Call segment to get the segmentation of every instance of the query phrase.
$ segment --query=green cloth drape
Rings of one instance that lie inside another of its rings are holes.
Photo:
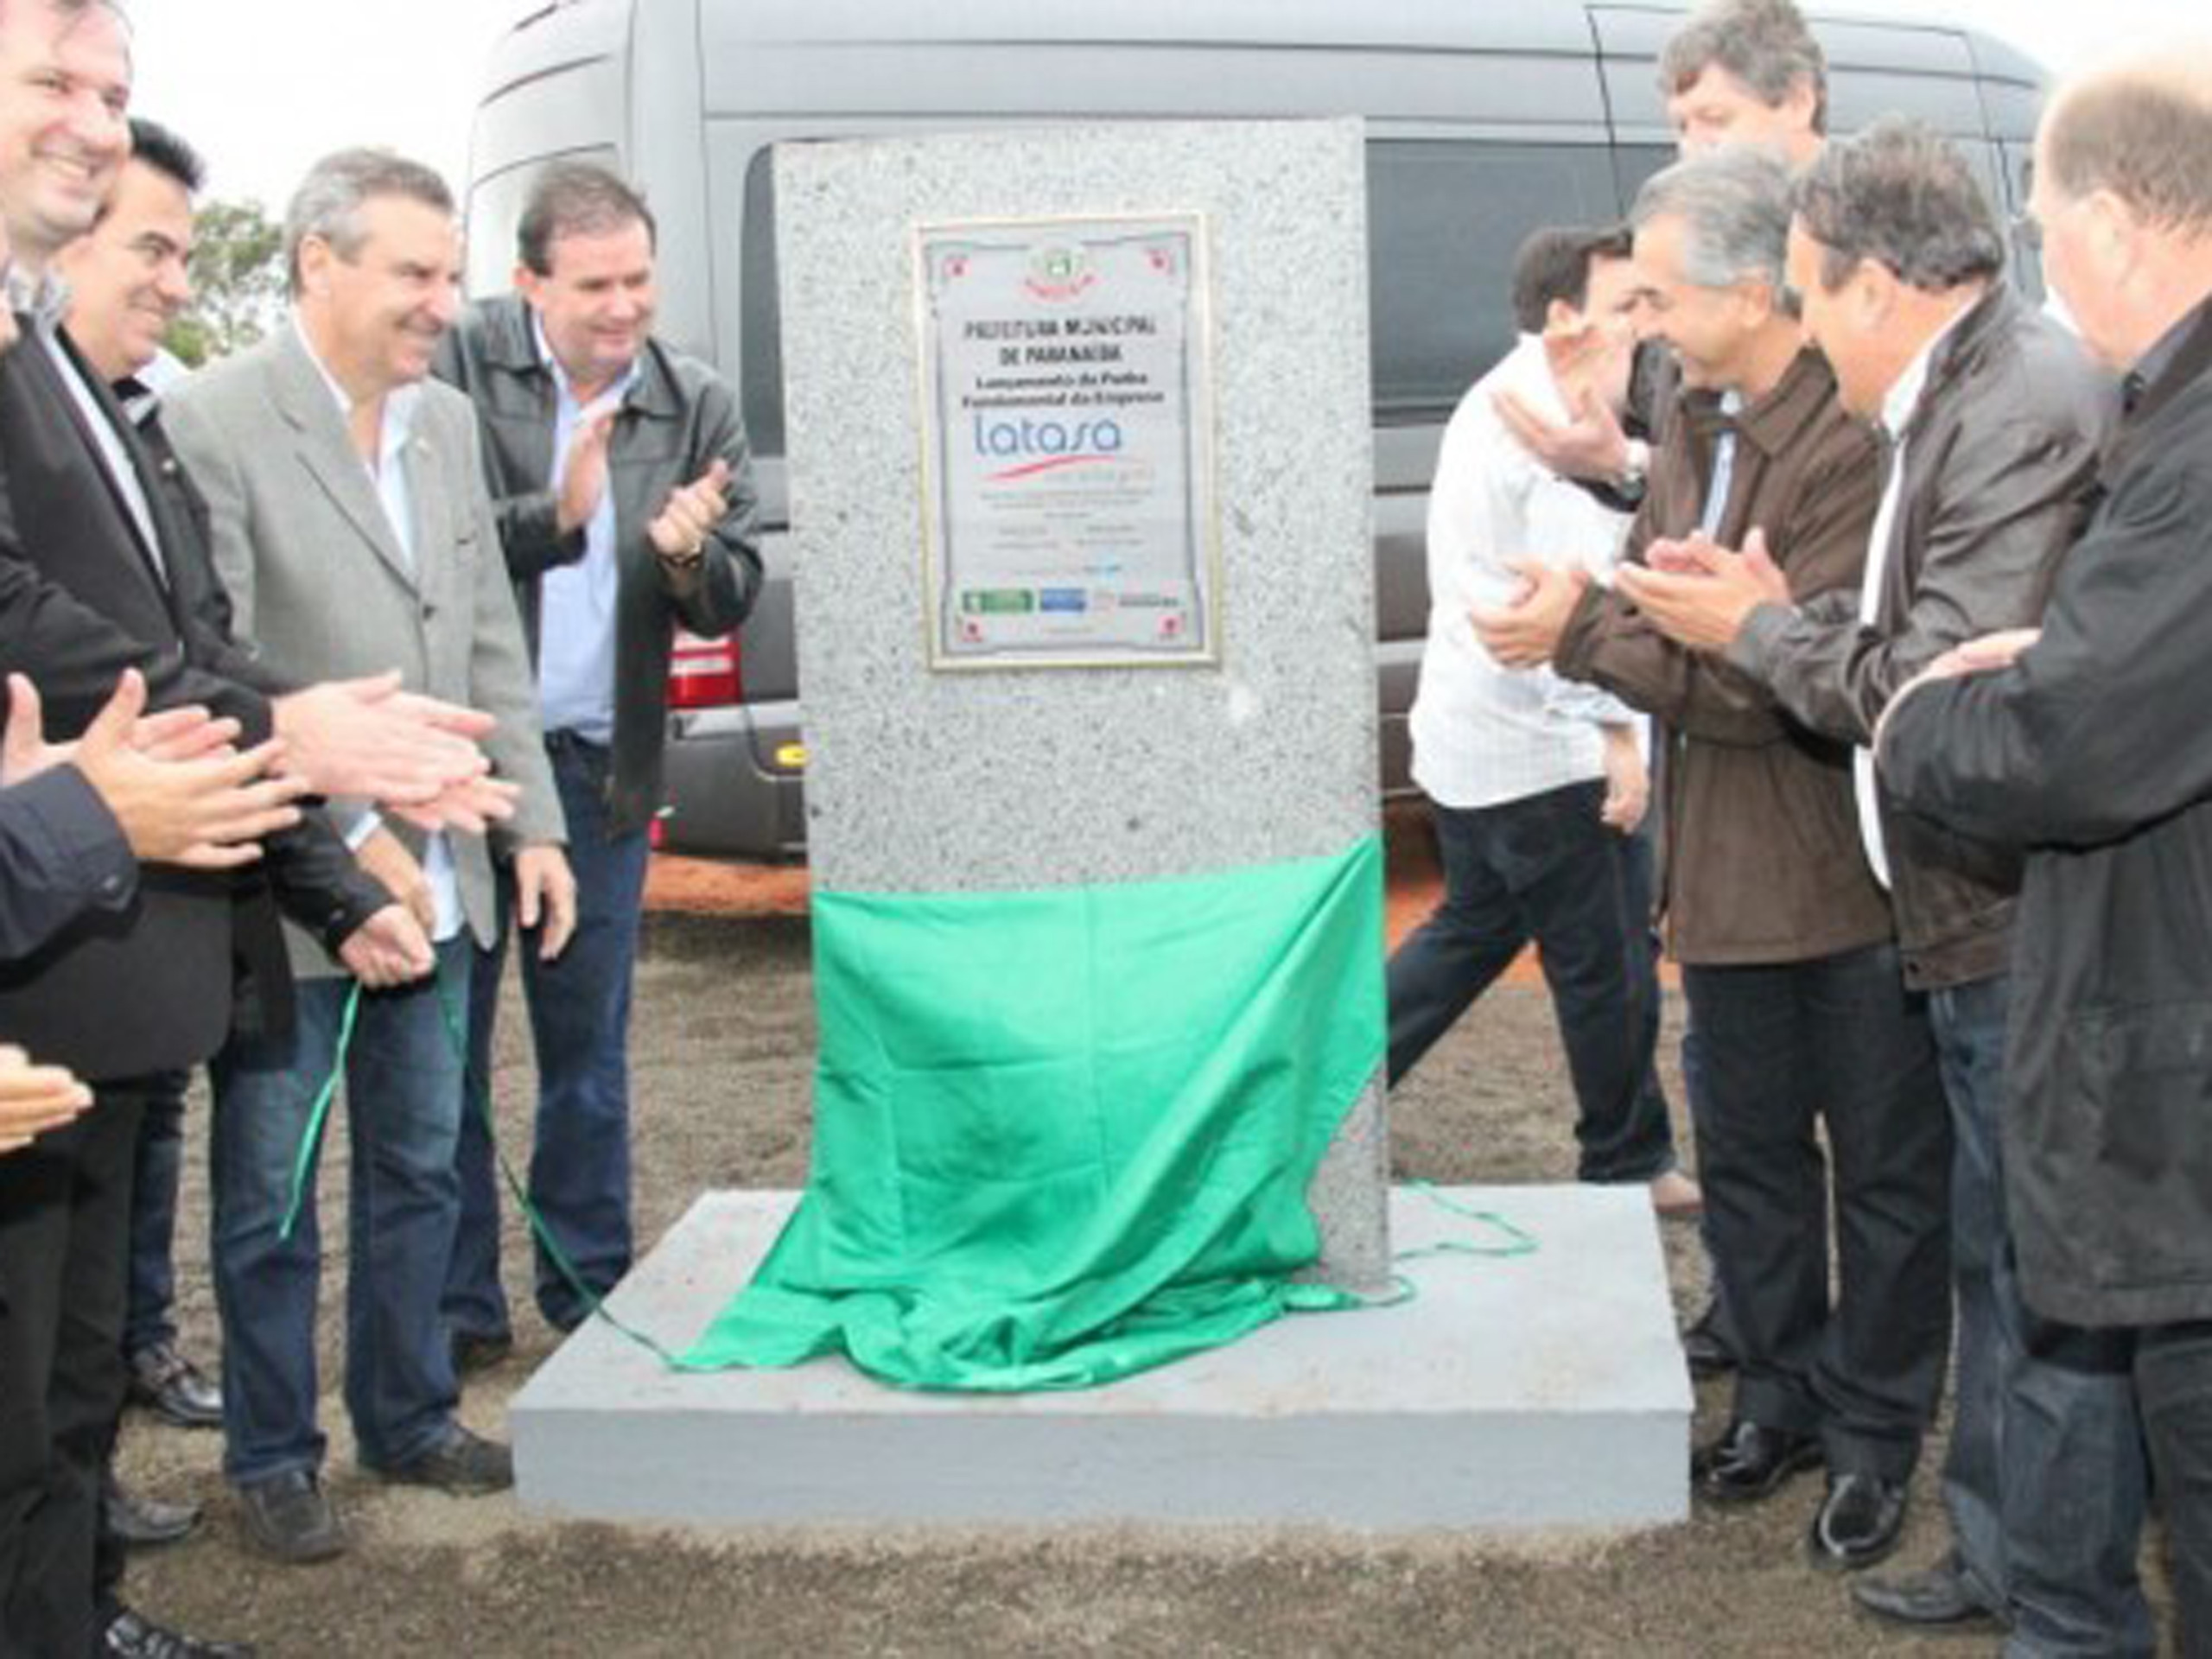
[[[821,1025],[812,1166],[808,1190],[760,1270],[683,1358],[686,1367],[779,1366],[838,1351],[880,1380],[917,1389],[1013,1390],[1090,1386],[1229,1341],[1296,1306],[1338,1306],[1349,1298],[1289,1279],[1319,1254],[1305,1189],[1347,1109],[1381,1062],[1384,1036],[1381,848],[1371,836],[1344,854],[1183,879],[1014,893],[918,896],[817,893],[814,899],[816,990]]]

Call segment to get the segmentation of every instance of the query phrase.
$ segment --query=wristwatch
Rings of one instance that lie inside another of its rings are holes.
[[[1640,495],[1646,484],[1652,457],[1651,445],[1639,437],[1626,440],[1624,465],[1618,485],[1624,493]]]

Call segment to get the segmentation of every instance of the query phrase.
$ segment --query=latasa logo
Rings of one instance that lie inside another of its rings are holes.
[[[1028,418],[994,419],[978,414],[973,420],[974,450],[978,456],[1015,463],[988,474],[994,482],[1013,480],[1069,467],[1111,460],[1124,448],[1124,434],[1118,422],[1110,417],[1068,423],[1058,420]]]

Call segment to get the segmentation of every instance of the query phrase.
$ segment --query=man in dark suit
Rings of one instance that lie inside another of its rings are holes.
[[[78,732],[129,666],[143,670],[157,705],[199,702],[235,721],[249,744],[284,736],[284,763],[322,792],[368,793],[437,820],[488,804],[471,734],[486,722],[429,700],[402,698],[390,678],[289,692],[210,625],[206,573],[174,552],[179,534],[124,416],[60,334],[40,283],[55,251],[92,225],[128,150],[129,39],[118,15],[99,0],[7,0],[0,8],[0,203],[30,309],[16,321],[25,337],[0,369],[0,658],[39,683],[60,733]],[[132,1154],[146,1078],[211,1053],[231,1021],[232,896],[226,884],[182,872],[149,871],[124,911],[72,927],[28,960],[0,969],[0,1034],[86,1078],[98,1099],[84,1117],[0,1163],[0,1257],[8,1275],[0,1334],[0,1651],[218,1653],[120,1611],[93,1628],[92,1559],[99,1475],[124,1392],[121,1337]],[[280,861],[282,887],[349,956],[428,962],[428,947],[405,909],[348,868],[328,830],[309,831]]]
[[[200,546],[191,553],[196,564],[205,553],[206,507],[169,448],[151,378],[157,365],[177,368],[162,353],[162,336],[192,298],[188,264],[194,245],[193,195],[204,180],[204,165],[191,147],[161,124],[134,116],[130,120],[131,155],[93,229],[63,250],[55,262],[70,295],[65,331],[91,367],[117,396],[153,462],[156,486],[171,497],[174,523]],[[148,1096],[136,1154],[124,1350],[131,1399],[167,1421],[186,1427],[219,1428],[222,1400],[218,1385],[178,1344],[175,1320],[173,1248],[184,1141],[183,1125],[188,1070],[163,1073]],[[235,944],[256,995],[240,998],[240,1011],[279,1024],[289,1016],[289,976],[265,880],[240,880],[235,890]],[[102,1498],[103,1544],[149,1546],[178,1541],[199,1519],[198,1505],[168,1503],[128,1491],[111,1472]]]

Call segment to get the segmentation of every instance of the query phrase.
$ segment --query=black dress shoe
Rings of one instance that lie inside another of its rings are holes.
[[[1690,1376],[1704,1379],[1710,1376],[1726,1376],[1737,1369],[1737,1354],[1721,1334],[1721,1303],[1715,1298],[1681,1335],[1681,1356],[1690,1362]]]
[[[1749,1421],[1738,1421],[1693,1457],[1692,1475],[1699,1493],[1713,1503],[1749,1503],[1769,1497],[1791,1477],[1820,1464],[1823,1454],[1816,1436],[1765,1427]]]
[[[1922,1628],[1960,1628],[1978,1625],[2000,1629],[2004,1622],[1999,1613],[1982,1599],[1966,1575],[1955,1553],[1919,1572],[1897,1578],[1861,1580],[1852,1585],[1851,1594],[1858,1606],[1882,1619],[1902,1625]]]
[[[123,1487],[111,1468],[104,1474],[100,1503],[100,1525],[104,1534],[132,1549],[156,1547],[178,1542],[194,1532],[202,1515],[198,1503],[173,1503],[133,1494]]]
[[[1832,1475],[1824,1500],[1808,1534],[1808,1551],[1816,1565],[1847,1570],[1868,1567],[1891,1554],[1900,1540],[1907,1503],[1908,1484],[1862,1473]]]
[[[1710,1309],[1707,1313],[1681,1333],[1681,1341],[1690,1375],[1696,1379],[1707,1379],[1732,1373],[1738,1367],[1735,1356],[1712,1327]]]
[[[130,1398],[169,1422],[185,1427],[219,1427],[222,1421],[222,1398],[219,1386],[168,1341],[136,1351],[128,1358]]]
[[[156,1624],[126,1608],[118,1608],[107,1618],[94,1639],[94,1656],[118,1656],[124,1659],[252,1659],[255,1650],[250,1644],[203,1640]]]

